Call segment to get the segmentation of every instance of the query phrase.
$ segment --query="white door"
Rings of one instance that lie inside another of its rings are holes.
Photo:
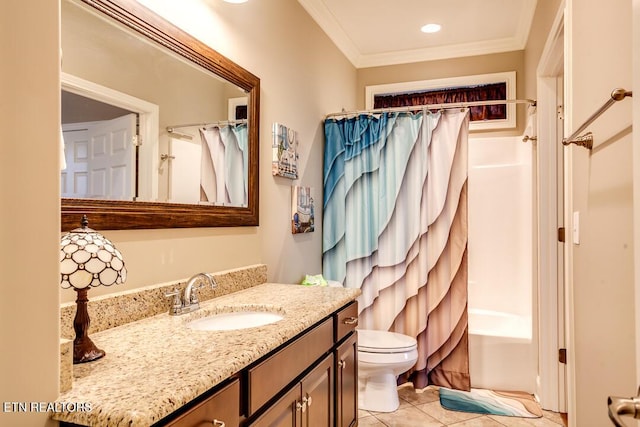
[[[72,131],[67,126],[63,127],[67,168],[62,174],[62,187],[61,192],[63,197],[69,197],[120,200],[132,200],[135,195],[135,160],[134,137],[136,133],[136,114],[130,114],[111,120],[71,125]]]

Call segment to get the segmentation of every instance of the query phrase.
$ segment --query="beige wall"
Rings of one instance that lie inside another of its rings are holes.
[[[59,237],[59,152],[54,142],[59,134],[59,83],[58,3],[45,0],[16,0],[3,3],[0,19],[0,54],[3,59],[0,68],[0,113],[2,166],[0,172],[0,340],[2,348],[0,355],[0,426],[42,426],[47,424],[47,413],[4,413],[4,402],[54,401],[58,393],[59,316],[58,267]]]
[[[473,75],[512,71],[516,71],[516,97],[524,99],[524,50],[497,54],[476,56],[405,64],[358,69],[357,94],[358,108],[363,109],[365,105],[365,90],[366,86],[392,83],[407,82]],[[473,132],[477,135],[489,132],[496,136],[522,135],[525,125],[525,119],[526,105],[517,105],[517,128],[500,131],[493,131]]]
[[[616,104],[590,127],[595,136],[595,146],[591,153],[580,147],[571,148],[570,174],[573,188],[571,193],[572,211],[580,211],[580,245],[570,240],[573,259],[574,334],[570,357],[575,357],[575,425],[582,427],[611,425],[607,418],[606,401],[608,395],[631,396],[636,395],[634,294],[632,176],[632,101],[626,100]],[[564,33],[570,44],[565,71],[567,90],[566,105],[568,127],[571,132],[604,103],[614,88],[621,87],[630,89],[632,84],[631,63],[632,22],[630,1],[589,2],[569,0]]]
[[[634,247],[639,247],[640,237],[640,207],[640,133],[636,132],[633,136],[633,146],[634,202]],[[634,88],[640,87],[640,2],[634,1],[632,4],[633,25],[632,46],[632,84]],[[635,325],[640,325],[640,269],[634,267],[635,287]],[[640,328],[636,327],[636,337],[635,341],[636,355],[636,382],[640,385]],[[633,100],[633,124],[638,130],[640,127],[640,97],[636,96]],[[640,251],[634,249],[634,266],[640,265]]]
[[[537,85],[537,68],[551,28],[555,19],[562,0],[546,0],[537,2],[536,9],[524,53],[524,91],[520,96],[532,99],[536,99]]]

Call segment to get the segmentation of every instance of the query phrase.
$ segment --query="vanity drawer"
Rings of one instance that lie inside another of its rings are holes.
[[[330,317],[256,366],[248,370],[248,411],[250,416],[268,401],[279,393],[284,387],[290,383],[324,354],[333,347],[333,317]]]
[[[336,319],[335,324],[335,342],[338,342],[357,327],[358,317],[358,306],[357,301],[353,301],[339,311],[334,314]]]
[[[191,427],[209,425],[215,426],[238,427],[240,422],[240,384],[237,378],[229,384],[218,391],[208,398],[194,406],[186,412],[169,422],[166,426],[171,427]]]

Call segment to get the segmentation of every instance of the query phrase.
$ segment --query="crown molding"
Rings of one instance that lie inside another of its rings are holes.
[[[420,49],[407,50],[375,54],[362,54],[322,0],[297,0],[351,63],[357,68],[363,68],[401,64],[490,54],[521,50],[525,48],[536,7],[537,0],[527,0],[527,4],[518,18],[517,32],[513,37],[501,39]]]

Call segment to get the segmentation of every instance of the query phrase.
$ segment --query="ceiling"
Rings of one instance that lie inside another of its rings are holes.
[[[392,2],[385,0],[297,0],[301,4],[355,67],[360,68],[496,53],[524,49],[535,10],[537,0],[396,0]],[[440,32],[432,34],[421,33],[420,28],[427,23],[438,23],[443,27]]]

